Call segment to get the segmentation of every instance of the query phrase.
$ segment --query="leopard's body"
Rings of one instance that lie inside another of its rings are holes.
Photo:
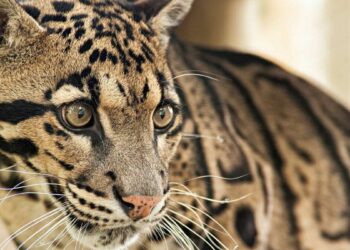
[[[28,0],[18,1],[21,7],[11,0],[0,0],[0,187],[14,190],[1,190],[0,216],[11,233],[17,232],[13,240],[22,249],[75,249],[77,240],[81,247],[99,249],[230,249],[234,248],[272,250],[322,249],[350,250],[350,142],[349,111],[317,88],[301,78],[262,58],[238,52],[215,51],[188,45],[168,36],[167,28],[176,24],[189,8],[191,1],[182,0],[154,1],[148,0],[131,3],[127,1],[50,1]],[[83,99],[95,108],[94,126],[79,131],[66,128],[59,114],[61,106]],[[127,197],[132,195],[162,196],[162,200],[148,217],[134,221],[127,214],[120,197]],[[165,132],[158,133],[151,123],[156,107],[165,103],[174,105],[176,116]],[[146,234],[160,222],[164,234],[157,229],[151,234]],[[31,226],[25,230],[17,230],[27,223]],[[64,212],[56,209],[63,209],[70,219],[63,218]],[[6,243],[0,243],[0,249],[6,249]],[[47,213],[49,217],[36,220]]]

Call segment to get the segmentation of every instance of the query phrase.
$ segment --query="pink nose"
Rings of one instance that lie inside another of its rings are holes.
[[[141,196],[129,196],[125,197],[122,197],[122,200],[126,203],[128,203],[132,205],[129,211],[128,210],[128,215],[131,219],[136,220],[137,220],[145,218],[150,215],[154,207],[161,201],[161,197]]]

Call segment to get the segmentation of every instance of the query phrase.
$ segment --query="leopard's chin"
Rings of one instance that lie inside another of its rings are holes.
[[[86,230],[82,227],[81,229],[73,228],[70,229],[69,232],[73,239],[77,241],[80,244],[90,249],[99,250],[124,250],[131,246],[135,244],[142,234],[146,232],[148,228],[137,228],[131,224],[130,226],[120,227],[113,229],[104,229],[96,227],[90,228]]]

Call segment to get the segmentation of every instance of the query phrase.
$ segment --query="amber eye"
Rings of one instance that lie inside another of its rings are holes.
[[[174,118],[174,110],[170,105],[166,105],[157,108],[153,116],[153,121],[156,129],[164,129],[168,127],[172,122]]]
[[[86,126],[92,121],[93,115],[92,109],[89,105],[82,103],[76,103],[64,107],[62,110],[62,116],[65,122],[70,126],[74,128],[82,128]]]

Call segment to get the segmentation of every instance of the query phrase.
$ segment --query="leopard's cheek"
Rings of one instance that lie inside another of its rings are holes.
[[[77,173],[88,169],[89,163],[89,157],[91,150],[91,140],[86,137],[78,136],[66,130],[57,120],[56,115],[52,112],[48,112],[44,115],[39,117],[34,117],[30,120],[24,121],[17,125],[15,129],[6,129],[2,135],[6,139],[11,141],[11,138],[17,138],[21,140],[20,146],[23,148],[23,153],[18,152],[16,160],[23,165],[44,173],[55,175],[65,178],[69,176],[73,173]],[[18,138],[18,134],[21,134],[20,138]],[[4,125],[6,128],[10,125]]]

